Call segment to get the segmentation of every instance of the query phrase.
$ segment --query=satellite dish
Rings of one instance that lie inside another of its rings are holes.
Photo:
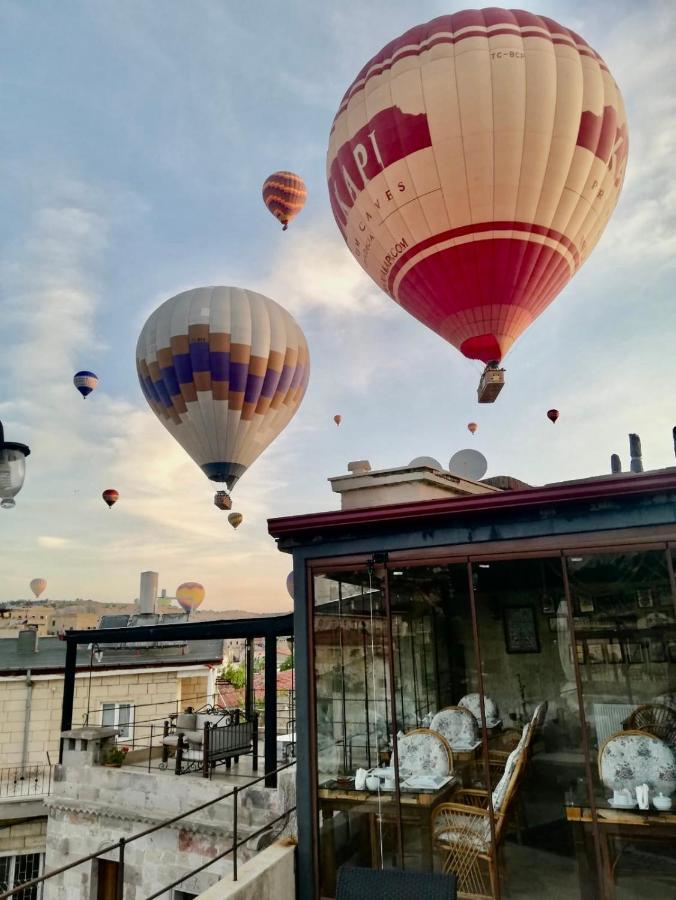
[[[486,473],[488,466],[486,458],[478,451],[471,449],[465,449],[457,452],[452,456],[449,462],[449,471],[453,474],[475,481],[481,479]]]
[[[411,468],[415,468],[424,466],[443,471],[442,465],[434,458],[427,456],[421,456],[413,459],[407,466]]]

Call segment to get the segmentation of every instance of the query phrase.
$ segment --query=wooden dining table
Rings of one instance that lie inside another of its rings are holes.
[[[349,783],[341,783],[336,780],[327,779],[318,788],[319,807],[323,824],[330,822],[336,813],[362,813],[368,820],[368,826],[372,867],[379,868],[381,863],[378,828],[385,824],[395,824],[398,818],[395,791],[381,789],[379,793],[355,789],[353,780]],[[414,789],[400,788],[402,825],[416,825],[421,841],[421,855],[424,868],[430,872],[433,868],[433,853],[431,829],[431,819],[433,811],[440,803],[447,802],[455,791],[462,785],[457,775],[451,775],[448,781],[438,789]],[[322,853],[326,855],[328,871],[336,871],[336,853],[334,828],[322,828],[320,842],[324,845]]]
[[[597,805],[596,810],[598,828],[602,883],[599,887],[601,900],[615,900],[616,894],[615,870],[622,851],[622,844],[631,844],[641,840],[672,844],[676,841],[676,812],[673,808],[667,811],[631,809],[618,809]],[[593,841],[594,829],[592,811],[589,806],[566,806],[566,820],[576,826],[575,843],[581,873],[588,869],[588,859]]]

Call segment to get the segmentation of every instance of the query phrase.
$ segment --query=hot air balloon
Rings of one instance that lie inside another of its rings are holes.
[[[186,291],[164,302],[146,321],[137,344],[137,370],[145,399],[165,427],[212,481],[224,482],[229,490],[290,421],[300,405],[308,383],[309,361],[306,339],[293,317],[276,302],[256,292],[228,287],[206,287]]]
[[[555,424],[559,417],[559,411],[556,409],[551,409],[547,411],[547,416],[552,423]]]
[[[231,499],[226,491],[220,490],[215,493],[214,498],[214,505],[221,510],[227,510],[231,509],[232,503]]]
[[[294,599],[294,573],[292,570],[288,575],[286,581],[286,587],[289,594],[292,600]]]
[[[119,498],[119,494],[117,490],[113,489],[107,489],[102,492],[102,497],[104,501],[108,506],[110,508],[116,503]]]
[[[83,370],[75,373],[73,380],[74,385],[81,394],[84,399],[95,389],[98,383],[98,378],[96,374],[90,371]]]
[[[43,578],[35,578],[30,581],[30,587],[36,599],[39,598],[46,588],[48,582]]]
[[[241,513],[233,512],[228,515],[228,521],[234,529],[237,529],[243,520],[243,517]]]
[[[472,422],[468,423],[467,427],[471,434],[475,434],[478,428],[478,426],[475,422]]]
[[[262,190],[263,201],[268,209],[283,225],[283,230],[287,229],[289,222],[303,209],[307,196],[307,189],[303,180],[299,175],[289,171],[278,171],[269,176],[264,182]]]
[[[621,93],[602,59],[581,37],[548,18],[522,11],[491,8],[444,15],[397,37],[365,65],[343,97],[331,129],[327,160],[327,178],[333,214],[348,246],[363,268],[398,304],[470,358],[486,363],[479,400],[494,400],[504,379],[499,363],[522,332],[543,312],[585,261],[599,239],[616,204],[622,186],[628,150],[627,124]]]
[[[341,426],[340,425],[342,421],[342,416],[338,414],[333,416],[333,420],[337,426]]]
[[[188,614],[199,607],[203,601],[205,596],[205,589],[201,584],[194,582],[184,582],[176,589],[176,599],[181,608]]]

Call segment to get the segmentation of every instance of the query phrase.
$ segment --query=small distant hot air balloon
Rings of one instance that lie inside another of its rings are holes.
[[[84,399],[95,389],[98,383],[98,378],[96,374],[90,371],[84,370],[75,373],[73,380],[74,385],[81,394]]]
[[[237,529],[242,522],[243,521],[243,517],[241,513],[233,512],[228,515],[228,521],[234,529]]]
[[[337,426],[341,426],[340,425],[342,421],[342,416],[338,414],[333,417],[333,420]]]
[[[189,614],[193,610],[197,609],[203,601],[205,596],[205,589],[201,584],[194,582],[185,582],[178,587],[176,591],[176,598],[178,603],[184,611]]]
[[[214,498],[214,504],[218,509],[223,510],[227,510],[231,509],[232,502],[227,492],[223,490],[220,490],[215,493]]]
[[[307,189],[303,180],[299,175],[289,171],[278,171],[269,176],[264,182],[262,190],[263,201],[268,209],[283,225],[283,230],[287,229],[289,223],[302,209],[305,203],[307,195]]]
[[[471,434],[475,434],[478,428],[478,427],[477,423],[473,422],[469,422],[471,423],[468,423],[467,427]]]
[[[104,501],[110,509],[116,503],[119,498],[119,492],[114,489],[107,489],[102,492],[102,497]]]
[[[292,570],[288,575],[286,581],[286,587],[289,594],[292,600],[294,599],[294,573]]]
[[[48,582],[43,578],[34,578],[30,583],[30,587],[36,599],[39,598],[46,588]]]
[[[559,417],[559,411],[556,409],[551,409],[547,411],[547,416],[552,423],[555,424]]]

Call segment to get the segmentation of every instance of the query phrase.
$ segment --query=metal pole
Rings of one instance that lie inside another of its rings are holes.
[[[363,647],[364,671],[365,707],[366,746],[368,762],[368,767],[371,768],[370,722],[369,711],[368,705],[369,701],[368,687],[367,654],[367,632],[365,623],[363,620],[361,624]]]
[[[238,859],[237,855],[238,847],[237,848],[238,840],[238,789],[235,785],[233,789],[233,881],[238,881]]]
[[[153,744],[153,736],[154,726],[151,722],[150,729],[149,751],[148,754],[148,773],[151,769],[151,764]]]
[[[62,732],[68,730],[72,727],[73,701],[74,697],[77,654],[77,645],[75,641],[67,639],[66,655],[64,673],[64,681],[62,705],[61,728]],[[62,762],[62,741],[60,741],[59,762]]]
[[[275,635],[265,635],[265,706],[264,719],[265,725],[264,748],[264,767],[266,774],[265,787],[276,788],[277,784],[276,766],[277,740],[277,672],[276,663],[277,641]]]
[[[125,839],[121,837],[119,844],[119,858],[116,889],[116,893],[117,895],[116,900],[123,900],[124,896],[124,884],[125,862]]]
[[[254,639],[250,637],[246,639],[245,661],[246,667],[245,696],[245,713],[247,721],[251,721],[253,715],[254,701],[253,693],[254,677]]]
[[[401,810],[401,799],[397,734],[396,701],[396,692],[394,663],[391,650],[393,643],[392,618],[389,591],[389,570],[385,569],[382,590],[385,612],[385,624],[390,651],[387,656],[389,683],[386,687],[390,694],[390,700],[393,716],[392,739],[393,752],[391,763],[394,769],[395,781],[395,792],[394,796],[397,814],[396,824],[397,828],[398,849],[401,862],[401,868],[405,870],[404,837]]]

